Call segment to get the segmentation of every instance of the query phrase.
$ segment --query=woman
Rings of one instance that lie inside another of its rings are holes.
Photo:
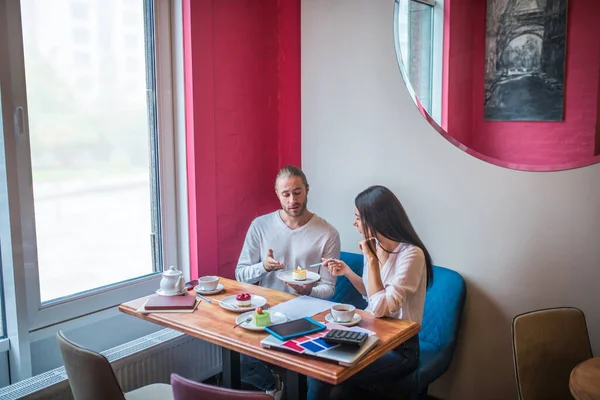
[[[359,242],[359,247],[364,255],[364,266],[362,278],[353,272],[342,260],[324,260],[324,264],[334,276],[345,276],[364,297],[368,302],[367,310],[372,312],[376,318],[385,317],[404,319],[420,323],[422,319],[426,289],[433,281],[432,260],[426,248],[413,228],[405,211],[397,197],[388,188],[381,186],[371,186],[359,194],[355,200],[355,219],[354,224],[364,239]],[[419,352],[419,343],[417,335],[388,353],[348,380],[340,385],[340,389],[352,388],[356,386],[375,392],[384,383],[396,382],[413,371],[418,366]],[[333,386],[309,377],[308,400],[329,399]]]

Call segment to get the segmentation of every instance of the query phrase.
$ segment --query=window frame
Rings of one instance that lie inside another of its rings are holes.
[[[403,60],[402,51],[400,45],[399,32],[400,1],[406,1],[420,3],[432,7],[432,42],[430,46],[431,69],[430,82],[431,109],[429,112],[432,118],[440,124],[442,119],[443,85],[443,58],[444,36],[444,0],[395,0],[394,15],[394,38],[398,63],[407,89],[411,97],[416,104],[422,105],[416,94],[411,82],[407,68]],[[428,111],[423,107],[424,113]]]
[[[6,152],[15,155],[7,159],[10,169],[7,174],[18,171],[17,179],[8,179],[8,196],[10,203],[11,232],[4,232],[4,236],[9,235],[12,242],[9,249],[16,287],[6,304],[7,308],[14,308],[17,319],[21,320],[26,316],[25,324],[29,332],[34,332],[43,328],[114,307],[123,302],[152,293],[159,285],[160,271],[42,304],[40,296],[40,285],[37,258],[31,159],[28,132],[28,120],[24,118],[24,134],[15,134],[15,141],[8,141]],[[185,180],[177,176],[186,171],[175,164],[181,157],[176,153],[182,132],[175,127],[174,74],[173,66],[175,29],[182,25],[173,18],[174,7],[171,0],[148,0],[154,2],[154,29],[156,92],[155,96],[157,117],[158,145],[160,216],[163,266],[173,265],[181,267],[180,255],[182,244],[178,239],[180,233],[179,224],[186,222],[178,211],[179,197],[186,197]],[[0,32],[0,40],[9,43],[10,77],[14,107],[21,107],[27,116],[23,41],[19,1],[1,0],[14,17],[9,19],[11,23],[4,32]],[[18,330],[22,332],[24,322],[20,321]]]

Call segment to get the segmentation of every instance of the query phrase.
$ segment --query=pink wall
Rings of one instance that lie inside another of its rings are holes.
[[[600,35],[600,7],[595,0],[570,1],[568,19],[566,80],[565,91],[565,120],[561,122],[484,122],[483,98],[485,58],[485,24],[486,2],[474,0],[462,1],[455,0],[451,3],[447,0],[445,5],[451,8],[445,12],[450,15],[451,27],[445,27],[451,33],[445,40],[446,53],[453,55],[446,58],[448,73],[448,105],[447,126],[450,133],[464,144],[485,155],[512,163],[538,165],[547,165],[571,163],[591,158],[594,154],[598,104],[600,57],[598,42]],[[465,134],[465,121],[472,112],[471,134]],[[471,48],[472,52],[459,54],[460,49]],[[473,83],[469,84],[464,81],[470,73]],[[469,102],[467,91],[470,86],[472,98]],[[465,64],[471,64],[471,71]],[[459,108],[469,108],[468,112]]]
[[[471,146],[472,134],[473,107],[468,106],[471,102],[473,89],[474,75],[473,67],[472,24],[460,22],[462,23],[445,23],[444,30],[444,51],[443,88],[442,127],[461,143],[467,146]],[[445,0],[444,21],[469,21],[472,4],[475,0]]]
[[[186,127],[188,142],[188,168],[191,269],[192,276],[211,274],[232,277],[246,231],[252,219],[258,215],[274,210],[278,204],[273,188],[274,178],[279,168],[288,163],[300,164],[300,0],[184,0],[184,27],[186,106]]]

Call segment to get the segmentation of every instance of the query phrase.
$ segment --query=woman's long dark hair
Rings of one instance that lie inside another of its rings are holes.
[[[433,268],[432,259],[428,251],[414,229],[402,205],[394,193],[384,186],[376,185],[368,188],[358,194],[355,200],[355,205],[359,213],[364,232],[366,238],[373,237],[377,233],[391,240],[398,242],[407,243],[419,247],[423,252],[425,257],[427,274],[427,286],[429,287],[433,282]],[[385,249],[381,248],[390,254],[394,249]],[[372,253],[376,255],[376,249],[371,248]],[[371,243],[367,242],[370,247]]]

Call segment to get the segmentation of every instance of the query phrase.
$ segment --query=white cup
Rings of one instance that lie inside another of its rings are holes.
[[[201,290],[206,291],[211,291],[216,289],[218,285],[219,280],[219,276],[205,276],[198,279],[198,284]]]
[[[336,322],[340,322],[345,323],[352,321],[355,313],[355,306],[348,304],[337,304],[331,308],[330,312],[333,318]]]

